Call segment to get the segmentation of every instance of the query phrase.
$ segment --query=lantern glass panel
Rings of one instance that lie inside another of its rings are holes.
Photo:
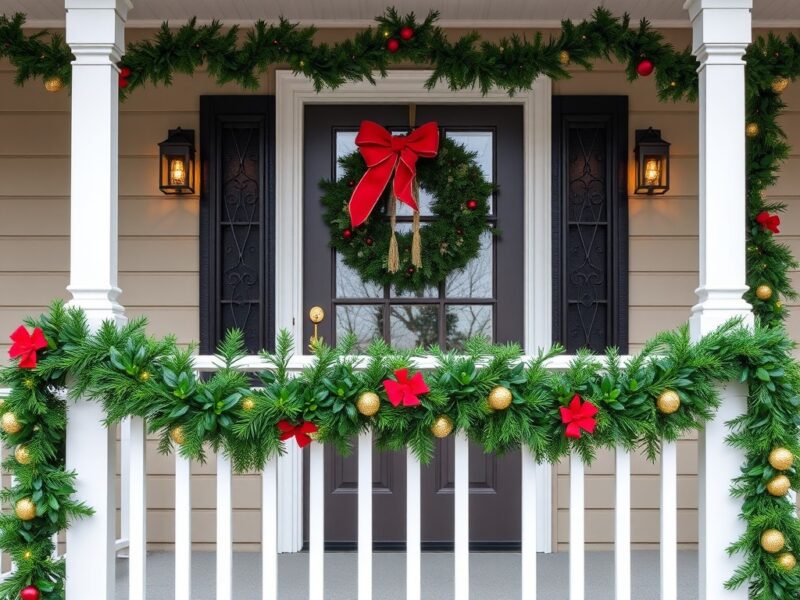
[[[166,194],[189,194],[194,193],[194,135],[194,131],[176,130],[171,130],[168,139],[159,144],[160,152],[160,162],[159,185],[162,192]]]
[[[652,129],[645,130],[637,130],[636,135],[637,144],[635,149],[636,167],[636,194],[658,195],[666,193],[669,189],[669,143],[661,139],[660,131]]]

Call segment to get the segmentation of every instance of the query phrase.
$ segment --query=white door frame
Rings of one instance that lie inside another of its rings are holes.
[[[392,70],[384,79],[376,74],[376,85],[365,82],[346,83],[335,90],[326,89],[315,91],[312,80],[280,69],[276,74],[276,187],[275,229],[276,233],[275,300],[276,330],[287,329],[295,336],[298,349],[304,347],[303,322],[307,311],[303,303],[303,176],[304,105],[309,104],[386,104],[409,103],[475,104],[479,103],[519,105],[523,107],[524,137],[524,306],[523,347],[530,355],[538,348],[550,346],[552,341],[551,216],[551,104],[552,88],[550,78],[539,77],[531,90],[511,96],[504,90],[492,90],[483,95],[479,90],[453,91],[441,86],[427,91],[425,83],[432,73],[428,70]],[[279,552],[299,551],[302,546],[302,453],[289,444],[289,453],[279,461]],[[550,465],[540,465],[537,474],[538,509],[537,522],[539,551],[551,552],[552,483]]]

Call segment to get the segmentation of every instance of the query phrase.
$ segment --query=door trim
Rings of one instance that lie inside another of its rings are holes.
[[[470,103],[514,104],[523,106],[524,148],[524,307],[523,344],[526,353],[549,347],[552,341],[552,323],[551,152],[551,116],[552,86],[550,78],[538,77],[532,89],[510,96],[506,91],[493,89],[483,95],[478,89],[454,91],[441,86],[428,90],[424,85],[433,72],[429,70],[389,71],[385,79],[376,74],[374,85],[366,81],[347,83],[334,90],[325,88],[317,93],[311,80],[280,69],[276,74],[276,112],[275,303],[275,330],[287,329],[295,336],[298,349],[304,348],[303,333],[304,308],[302,284],[303,246],[302,229],[304,104],[437,103],[447,104]],[[279,552],[294,552],[302,549],[302,453],[291,443],[286,454],[279,460],[278,474]],[[550,465],[539,465],[537,472],[537,490],[541,493],[537,506],[538,551],[549,552],[552,548],[552,482]]]

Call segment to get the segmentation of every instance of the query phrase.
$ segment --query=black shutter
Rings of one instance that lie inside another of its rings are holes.
[[[200,103],[201,113],[200,149],[202,172],[200,212],[200,319],[201,353],[211,353],[229,328],[243,329],[248,350],[253,353],[273,346],[274,332],[273,288],[274,284],[274,126],[275,104],[274,97],[260,96],[203,96]]]
[[[572,353],[583,347],[600,353],[608,346],[616,346],[625,354],[628,350],[628,252],[627,149],[628,103],[626,96],[554,96],[553,104],[553,337]]]

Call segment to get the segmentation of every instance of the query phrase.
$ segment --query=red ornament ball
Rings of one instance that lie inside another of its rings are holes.
[[[125,77],[120,77],[118,83],[119,89],[123,89],[127,88],[129,84],[127,79],[123,78]]]
[[[387,50],[391,53],[396,53],[400,48],[400,43],[398,39],[392,38],[387,41],[387,46],[386,44]]]
[[[36,587],[31,585],[32,586],[28,586],[21,590],[20,595],[20,600],[39,600],[40,596],[40,592]]]
[[[414,30],[410,27],[407,26],[400,29],[400,36],[402,40],[407,41],[413,38],[414,34]]]
[[[347,240],[351,239],[353,235],[353,233],[351,229],[345,229],[342,233],[342,237]]]
[[[366,245],[368,246],[372,246],[374,242],[374,241],[371,237],[367,237],[365,240]]]
[[[354,187],[356,184],[355,180],[352,180],[352,179],[348,181],[348,186],[350,187]]]
[[[119,73],[120,77],[125,78],[131,77],[130,76],[132,72],[130,68],[128,67],[121,67]]]
[[[636,70],[639,75],[645,77],[650,75],[653,73],[655,66],[651,60],[647,59],[643,59],[636,65]]]
[[[414,266],[409,266],[406,271],[407,275],[411,276],[412,275],[414,274],[416,269],[415,268]]]
[[[478,206],[478,201],[473,199],[467,201],[466,206],[469,210],[474,211]]]

